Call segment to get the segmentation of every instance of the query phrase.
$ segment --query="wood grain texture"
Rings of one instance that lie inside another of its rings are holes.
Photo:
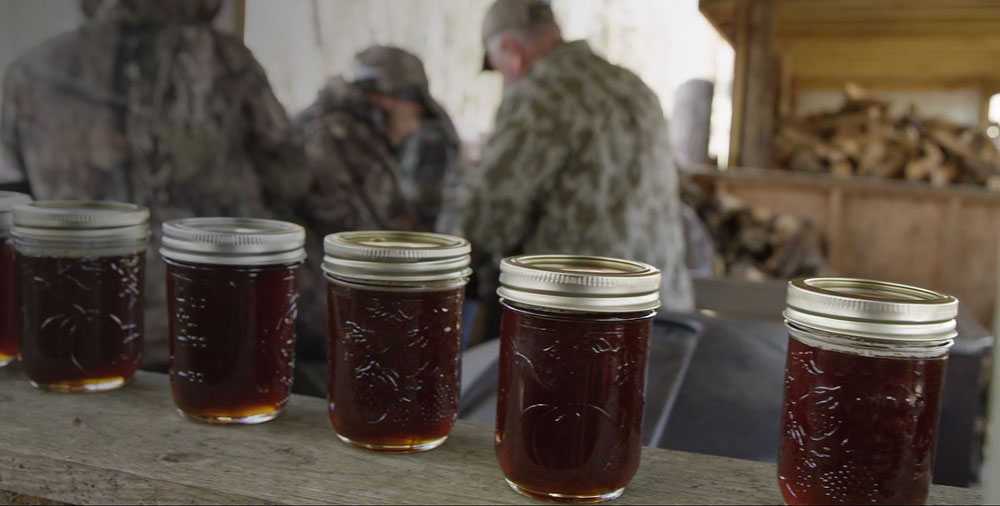
[[[538,504],[508,489],[493,455],[492,427],[459,421],[445,446],[425,454],[383,455],[352,448],[337,440],[327,418],[326,403],[321,399],[295,396],[284,414],[273,422],[251,427],[219,427],[193,423],[175,414],[166,375],[141,372],[127,388],[105,394],[73,395],[46,393],[33,389],[14,366],[0,370],[0,488],[4,502],[237,504],[254,503],[477,504]],[[656,449],[645,449],[639,472],[617,504],[718,504],[723,503],[780,504],[773,465]],[[931,503],[981,503],[978,491],[934,486],[931,493]]]
[[[1000,80],[1000,66],[994,65],[1000,55],[1000,41],[995,36],[1000,24],[1000,4],[991,0],[826,0],[820,2],[807,0],[778,0],[776,12],[774,47],[783,60],[792,66],[797,89],[839,88],[848,80],[873,88],[892,89],[901,86],[911,89],[931,89],[963,83],[977,87],[976,81],[987,83],[986,88],[993,91]],[[699,0],[700,10],[723,36],[738,46],[742,42],[734,36],[732,28],[740,23],[740,8],[746,3],[739,0]]]
[[[863,178],[841,179],[800,172],[740,168],[736,170],[698,173],[695,177],[703,186],[717,186],[748,204],[810,220],[824,233],[831,267],[840,275],[902,282],[945,292],[957,296],[964,307],[969,308],[980,322],[989,325],[994,319],[1000,269],[1000,228],[997,217],[1000,212],[1000,193],[971,185],[955,185],[943,188],[933,188],[921,183]]]

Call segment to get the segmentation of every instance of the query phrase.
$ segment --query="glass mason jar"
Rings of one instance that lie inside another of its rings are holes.
[[[145,253],[149,240],[148,209],[132,204],[113,202],[40,201],[17,206],[12,214],[21,306],[21,358],[25,373],[36,387],[59,392],[91,392],[120,388],[136,372],[142,356],[144,324],[143,320]]]
[[[10,235],[13,207],[31,201],[30,196],[21,193],[0,191],[0,367],[10,364],[16,359],[19,353],[19,318],[20,304],[17,289],[15,247]]]
[[[618,259],[562,255],[514,256],[501,260],[499,294],[503,308],[502,313],[495,448],[497,458],[509,485],[526,496],[553,501],[596,502],[618,498],[639,468],[646,364],[655,311],[659,306],[660,271],[650,265]]]
[[[458,415],[460,389],[461,326],[464,289],[470,274],[470,244],[463,239],[438,233],[378,232],[344,232],[327,236],[324,243],[328,301],[328,394],[330,419],[341,441],[371,450],[385,452],[413,452],[433,449],[445,441]]]
[[[955,336],[958,301],[953,297],[915,287],[877,281],[839,278],[804,278],[789,282],[785,320],[790,334],[785,373],[784,404],[778,459],[778,484],[787,504],[924,504],[929,490],[947,354]]]
[[[293,381],[296,319],[298,308],[298,271],[305,258],[305,231],[301,226],[288,222],[249,218],[206,217],[175,220],[164,222],[161,254],[167,266],[167,307],[169,323],[169,369],[173,398],[180,414],[198,421],[221,424],[252,424],[266,422],[278,416],[288,401]]]

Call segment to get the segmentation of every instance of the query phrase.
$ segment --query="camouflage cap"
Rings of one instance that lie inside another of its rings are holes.
[[[489,8],[484,19],[482,29],[482,42],[485,48],[487,41],[495,35],[510,29],[525,29],[544,24],[550,24],[555,23],[555,17],[548,0],[496,0]],[[483,70],[493,70],[489,63],[488,58],[484,56]]]
[[[386,46],[372,46],[357,54],[354,59],[353,79],[355,83],[373,91],[422,104],[430,110],[431,101],[427,77],[421,60],[415,55],[398,47]]]

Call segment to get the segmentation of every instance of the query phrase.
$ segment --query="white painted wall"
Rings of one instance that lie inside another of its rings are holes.
[[[371,44],[395,44],[423,57],[433,93],[453,116],[464,139],[474,143],[490,130],[500,97],[499,76],[480,72],[483,53],[480,40],[480,23],[490,0],[248,0],[245,39],[267,71],[278,97],[293,114],[312,102],[319,87],[331,76],[348,73],[353,55]],[[672,109],[674,89],[693,77],[715,80],[720,73],[731,81],[731,61],[725,62],[725,50],[731,51],[697,9],[697,0],[553,0],[553,7],[567,39],[587,39],[599,54],[638,73],[659,95],[666,114]],[[718,131],[713,148],[728,149],[728,121]],[[719,94],[728,94],[731,88],[728,81],[716,87]],[[728,95],[717,100],[725,110],[729,103]],[[722,50],[725,64],[719,69],[717,53]]]
[[[494,73],[481,73],[480,22],[491,0],[246,0],[245,41],[267,71],[276,93],[292,115],[311,103],[322,84],[332,76],[348,73],[353,54],[372,44],[394,44],[409,49],[424,58],[433,92],[453,115],[463,138],[475,144],[491,127],[500,96],[500,80]],[[717,81],[711,152],[726,160],[731,72],[731,50],[697,10],[697,0],[554,0],[553,6],[568,39],[586,38],[598,53],[638,73],[659,95],[666,114],[672,109],[674,89],[689,79],[700,78]],[[0,0],[0,80],[10,62],[30,47],[80,24],[82,17],[77,0]]]
[[[500,97],[500,82],[497,75],[481,72],[482,56],[479,22],[490,2],[485,0],[249,0],[246,7],[245,41],[265,68],[278,97],[293,114],[310,104],[323,84],[331,77],[342,74],[349,75],[353,55],[372,44],[388,44],[400,46],[422,57],[428,74],[432,93],[453,116],[463,137],[473,138],[488,128]]]

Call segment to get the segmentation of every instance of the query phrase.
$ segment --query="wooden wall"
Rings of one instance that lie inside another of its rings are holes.
[[[809,219],[824,234],[831,265],[840,275],[906,283],[954,294],[982,322],[988,325],[994,318],[1000,269],[1000,194],[972,188],[934,189],[922,185],[881,181],[845,181],[773,171],[742,169],[736,173],[698,174],[697,179],[755,205]]]

